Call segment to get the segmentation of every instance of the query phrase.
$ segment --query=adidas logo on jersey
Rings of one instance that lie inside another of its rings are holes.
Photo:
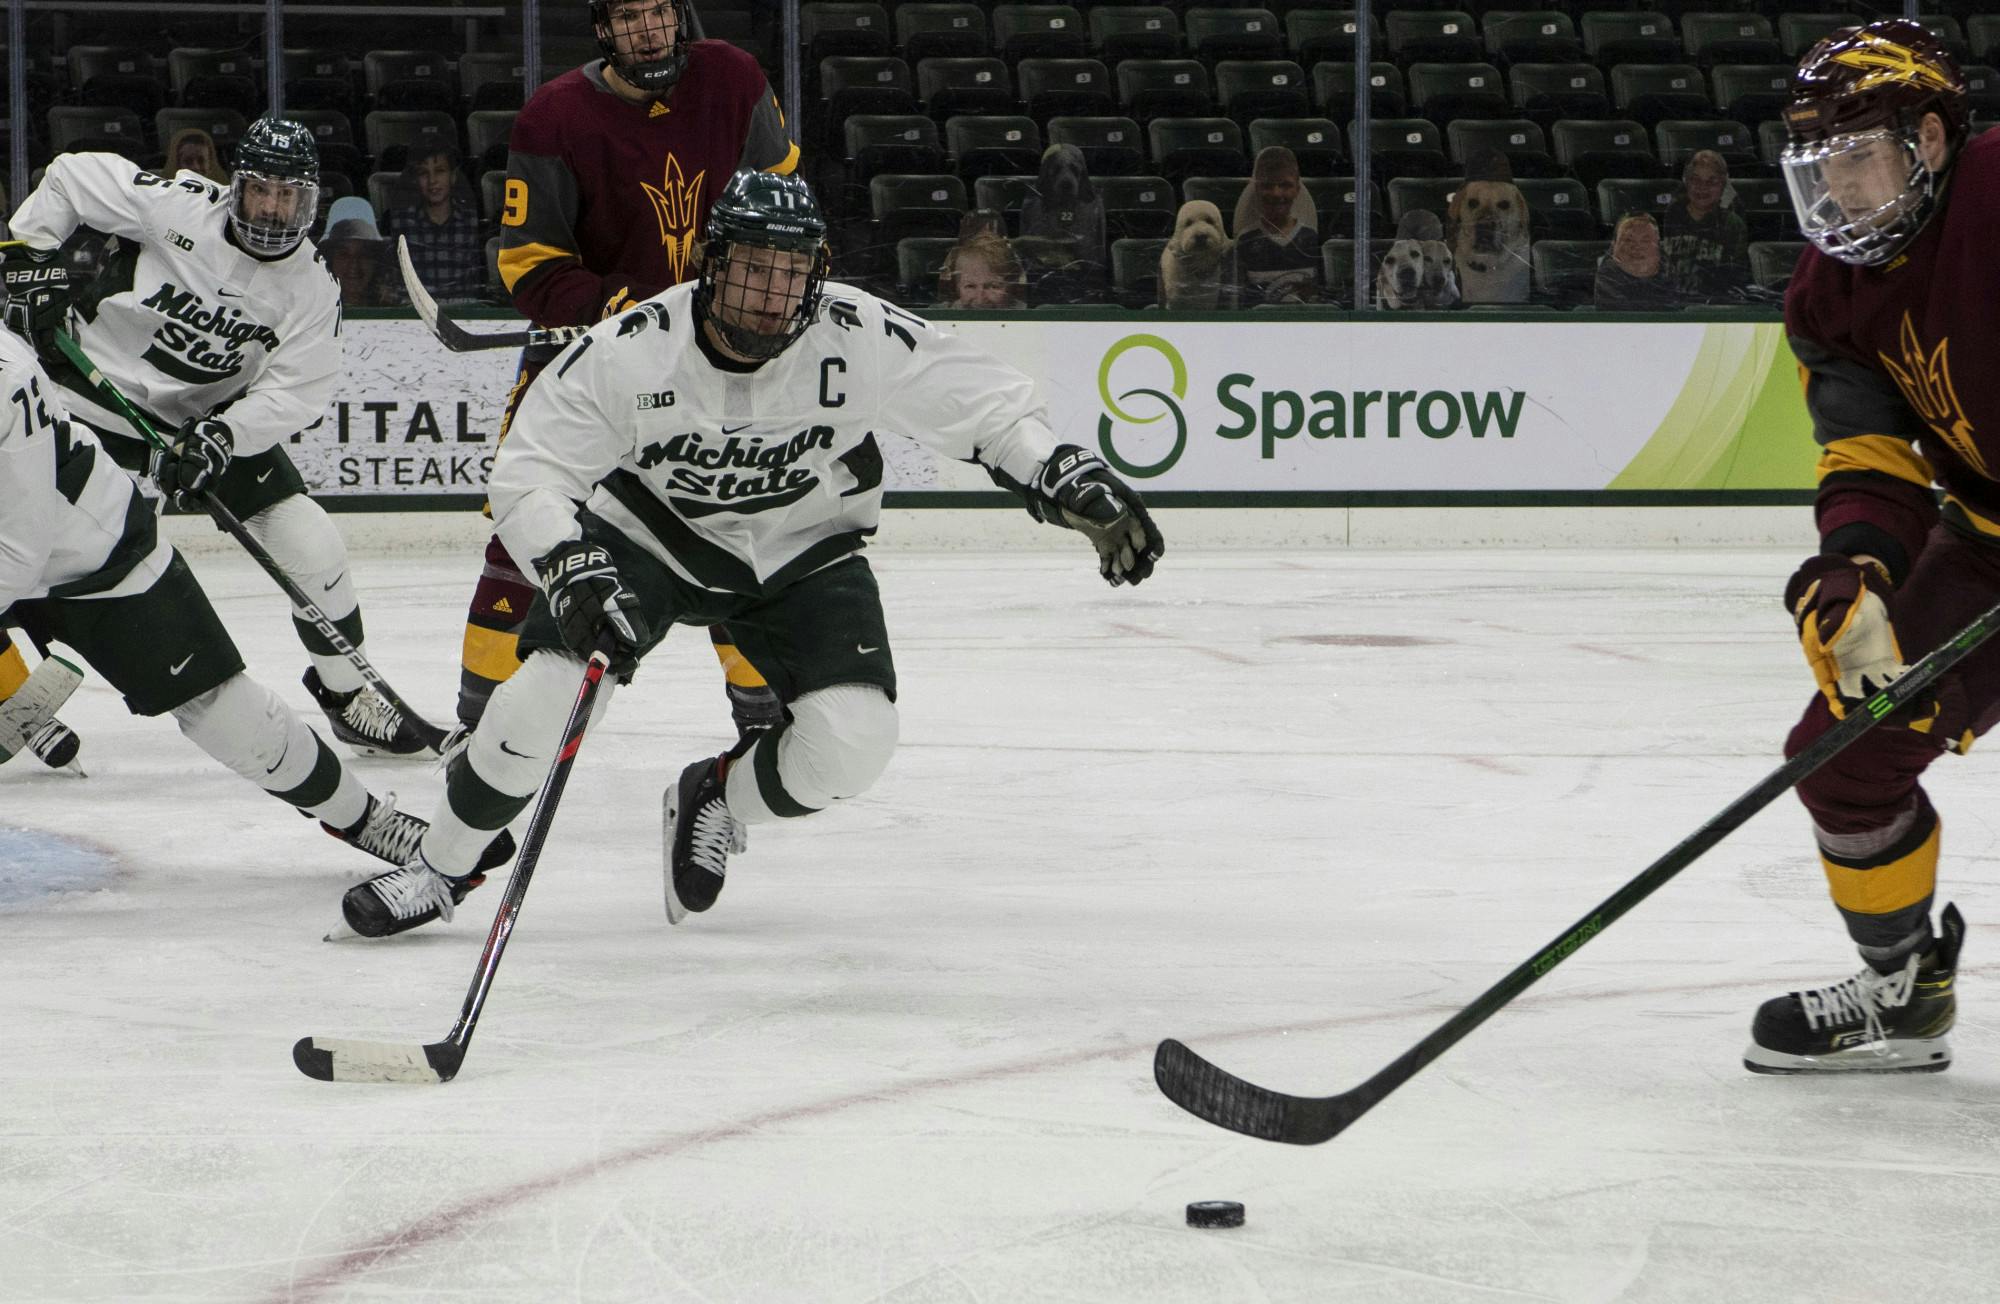
[[[507,614],[514,614],[514,609],[506,598],[502,597],[494,603],[493,609],[496,613]]]

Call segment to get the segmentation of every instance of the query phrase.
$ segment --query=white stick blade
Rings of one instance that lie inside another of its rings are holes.
[[[43,660],[13,694],[0,703],[0,760],[19,751],[51,718],[82,682],[84,676],[77,667],[63,658],[51,656]]]
[[[423,285],[415,269],[410,255],[406,236],[398,235],[396,245],[397,259],[408,296],[412,306],[433,333],[437,332],[438,306],[434,298]]]
[[[292,1051],[296,1066],[308,1076],[323,1081],[435,1085],[445,1081],[429,1061],[423,1044],[393,1043],[307,1037],[296,1043]]]

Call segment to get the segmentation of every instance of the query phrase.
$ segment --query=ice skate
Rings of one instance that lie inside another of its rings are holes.
[[[361,754],[373,756],[430,756],[432,748],[407,716],[367,685],[341,694],[325,688],[316,668],[308,668],[302,681],[328,719],[335,737]]]
[[[503,828],[491,842],[472,873],[458,879],[443,875],[424,862],[418,849],[428,822],[395,809],[394,793],[377,800],[371,796],[368,812],[357,825],[343,831],[323,824],[329,833],[393,864],[394,868],[349,889],[342,899],[343,921],[354,936],[379,937],[405,931],[439,918],[449,921],[455,906],[484,881],[486,872],[507,862],[516,851],[512,834]],[[337,929],[328,939],[348,935]]]
[[[1911,955],[1895,972],[1884,974],[1869,966],[1853,977],[1818,989],[1796,992],[1765,1002],[1757,1014],[1743,1064],[1751,1071],[1765,1074],[1939,1072],[1950,1066],[1951,1054],[1946,1036],[1955,1021],[1954,973],[1965,927],[1955,905],[1947,905],[1941,915],[1942,931],[1926,952]]]
[[[342,899],[342,917],[348,929],[358,936],[374,938],[394,935],[436,920],[451,921],[456,905],[486,880],[483,870],[456,879],[432,869],[415,851],[410,862],[350,888]]]
[[[722,890],[728,855],[747,850],[747,828],[728,812],[723,783],[731,757],[725,756],[694,762],[684,770],[677,783],[668,787],[663,795],[663,817],[665,841],[665,905],[669,923],[678,924],[689,914],[709,910]]]

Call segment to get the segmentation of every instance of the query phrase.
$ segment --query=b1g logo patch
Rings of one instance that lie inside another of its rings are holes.
[[[191,251],[195,248],[193,241],[175,230],[169,229],[166,234],[170,243],[185,251]]]
[[[648,393],[641,393],[636,396],[637,410],[644,411],[674,407],[676,400],[676,392],[671,390]]]

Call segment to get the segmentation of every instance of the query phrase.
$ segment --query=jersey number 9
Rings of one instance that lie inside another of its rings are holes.
[[[528,193],[525,181],[517,178],[508,178],[505,183],[501,221],[503,225],[513,227],[521,226],[527,220]]]

